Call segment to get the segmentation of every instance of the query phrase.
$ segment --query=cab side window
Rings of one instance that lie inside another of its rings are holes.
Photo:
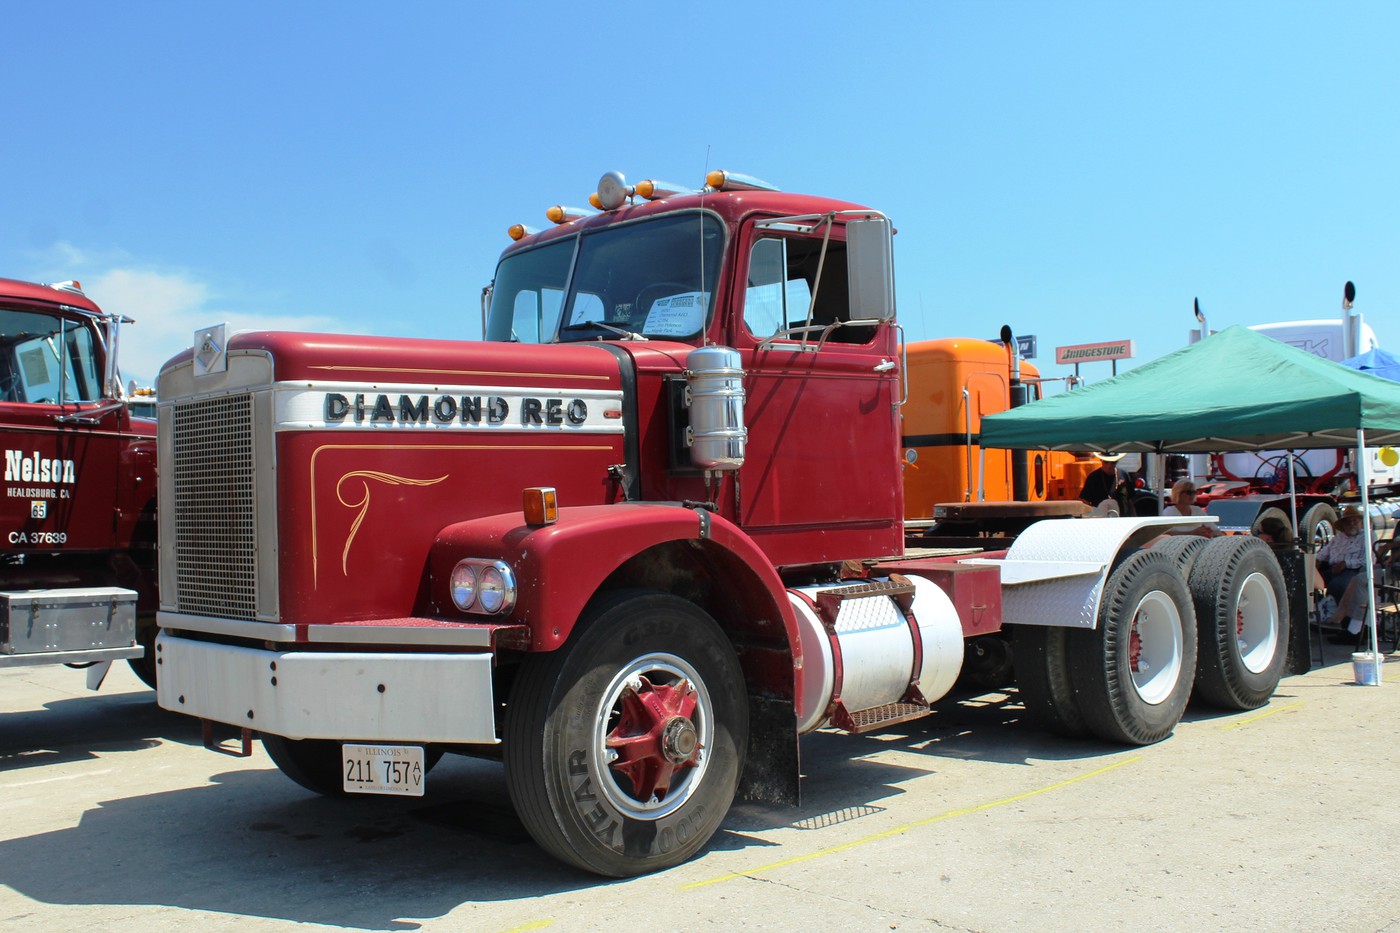
[[[847,261],[845,243],[834,239],[827,242],[825,260],[822,256],[823,241],[818,238],[763,237],[756,241],[751,251],[743,317],[749,332],[761,339],[791,329],[812,325],[821,327],[850,319]],[[834,328],[827,338],[828,342],[867,343],[873,338],[874,329],[867,326]],[[810,342],[819,339],[821,330],[806,332]],[[802,340],[803,333],[792,335],[792,340]]]
[[[0,400],[41,404],[100,400],[102,388],[91,329],[75,322],[32,312],[0,311]]]

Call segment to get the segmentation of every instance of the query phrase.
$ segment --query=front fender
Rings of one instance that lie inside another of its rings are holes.
[[[712,513],[668,504],[628,502],[610,505],[559,508],[558,521],[548,526],[525,526],[519,511],[447,525],[436,537],[430,562],[431,600],[443,616],[460,615],[466,621],[508,621],[530,626],[533,650],[548,651],[563,645],[587,604],[605,580],[623,564],[647,550],[669,542],[692,541],[725,550],[755,575],[766,592],[774,616],[781,620],[796,666],[801,659],[795,618],[780,578],[759,547],[735,525]],[[514,610],[504,619],[458,612],[449,599],[448,580],[455,562],[467,557],[503,560],[516,571],[518,596]]]

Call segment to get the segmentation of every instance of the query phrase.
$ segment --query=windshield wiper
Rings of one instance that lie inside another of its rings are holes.
[[[636,333],[602,322],[590,320],[569,325],[562,328],[563,331],[572,331],[592,327],[599,328],[618,335],[625,340],[642,341],[650,340],[643,335]]]

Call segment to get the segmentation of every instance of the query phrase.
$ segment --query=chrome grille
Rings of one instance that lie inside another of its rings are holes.
[[[173,412],[174,516],[177,609],[182,612],[252,620],[256,612],[256,542],[252,397],[246,394],[177,403]]]

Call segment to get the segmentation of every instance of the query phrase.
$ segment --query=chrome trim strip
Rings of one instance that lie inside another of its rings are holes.
[[[162,611],[157,613],[157,621],[160,628],[178,630],[280,643],[291,643],[295,641],[295,626],[291,625],[214,617]]]
[[[430,645],[481,648],[490,648],[492,643],[492,627],[456,625],[450,627],[437,625],[409,626],[339,625],[323,624],[307,626],[308,642],[316,643],[420,645]]]

